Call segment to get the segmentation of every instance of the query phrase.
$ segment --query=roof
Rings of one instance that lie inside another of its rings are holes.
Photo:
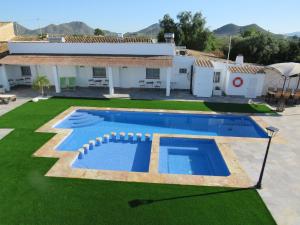
[[[213,66],[212,62],[207,58],[205,57],[200,57],[195,60],[195,65],[201,67],[205,67],[212,68]]]
[[[124,37],[104,36],[65,36],[65,41],[68,43],[152,43],[152,39],[147,37]]]
[[[264,68],[265,67],[253,65],[243,65],[241,66],[229,66],[229,69],[228,70],[232,73],[243,73],[250,74],[265,73]]]
[[[66,66],[70,65],[75,66],[75,65],[82,66],[104,66],[102,67],[111,66],[135,66],[158,67],[171,67],[173,62],[172,57],[168,56],[102,56],[86,55],[82,56],[78,55],[74,56],[56,55],[8,55],[0,60],[0,64],[13,65],[17,64],[32,65],[40,64],[43,65],[57,65]]]
[[[11,22],[0,22],[0,27],[8,24],[13,23]]]
[[[125,37],[105,36],[91,36],[77,35],[79,36],[73,35],[68,35],[64,37],[66,43],[153,43],[152,39],[147,37]],[[36,35],[37,36],[17,36],[12,39],[14,41],[47,41],[49,40],[45,37],[46,38],[40,38],[40,37]]]
[[[8,49],[7,42],[0,42],[0,54],[6,52],[8,52]]]

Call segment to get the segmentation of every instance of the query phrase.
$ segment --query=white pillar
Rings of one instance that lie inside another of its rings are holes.
[[[6,67],[5,65],[0,65],[0,84],[4,86],[2,87],[4,87],[6,91],[10,91],[10,86],[8,80],[7,74]]]
[[[107,69],[106,67],[108,76],[109,84],[109,94],[111,95],[115,94],[114,93],[113,78],[112,67],[107,67]]]
[[[59,79],[58,70],[57,66],[55,65],[56,66],[52,66],[53,75],[55,88],[56,93],[60,93],[61,91]]]
[[[171,78],[172,68],[170,67],[167,68],[166,83],[166,96],[170,96],[171,84]]]

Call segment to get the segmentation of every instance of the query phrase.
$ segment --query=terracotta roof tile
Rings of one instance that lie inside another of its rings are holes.
[[[8,55],[0,60],[0,64],[13,65],[17,64],[34,65],[38,64],[45,65],[76,65],[81,66],[79,65],[94,66],[119,66],[117,67],[126,66],[135,66],[158,67],[171,67],[173,62],[172,57],[166,56],[147,56],[149,57],[141,56],[119,56],[115,57],[109,56],[68,56],[46,55]]]
[[[264,71],[264,67],[260,66],[250,65],[245,65],[241,66],[231,66],[229,67],[229,71],[232,73],[245,73],[250,74],[265,73]]]
[[[65,36],[65,41],[69,43],[152,43],[152,39],[151,38],[143,37],[123,37],[103,36]]]
[[[212,68],[213,66],[212,62],[207,58],[205,57],[199,57],[197,60],[196,58],[195,65],[202,67],[205,67]]]
[[[64,36],[65,40],[65,42],[70,43],[153,43],[152,39],[147,37],[125,37],[103,36],[86,36],[66,35],[68,36]],[[40,39],[37,35],[35,36],[17,36],[12,39],[14,41],[46,41],[49,39],[45,38]]]

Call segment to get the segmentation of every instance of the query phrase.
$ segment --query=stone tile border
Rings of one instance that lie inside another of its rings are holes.
[[[56,133],[56,135],[38,150],[34,154],[34,156],[41,157],[53,157],[59,159],[46,174],[46,176],[60,177],[89,179],[122,181],[135,182],[158,183],[190,185],[221,186],[232,187],[248,187],[252,185],[247,175],[241,167],[236,157],[233,152],[229,147],[229,143],[238,141],[249,142],[266,141],[262,138],[247,138],[233,137],[211,136],[189,135],[171,135],[153,134],[152,145],[150,158],[149,173],[138,172],[116,171],[100,170],[73,168],[71,166],[78,156],[78,152],[70,151],[55,151],[56,147],[72,132],[72,129],[63,129],[53,127],[73,112],[79,109],[98,110],[113,110],[120,111],[143,112],[156,112],[194,114],[218,114],[215,112],[205,112],[174,110],[165,110],[114,108],[85,107],[71,107],[35,131],[39,132]],[[159,142],[161,137],[171,137],[205,139],[215,140],[231,174],[227,177],[188,175],[162,174],[158,173]],[[267,125],[260,118],[253,116],[249,116],[263,128]],[[285,141],[281,137],[277,137],[275,141],[280,143]]]

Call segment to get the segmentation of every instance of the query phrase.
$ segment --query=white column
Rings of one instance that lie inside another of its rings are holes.
[[[107,67],[106,69],[107,71],[109,83],[109,94],[111,95],[115,94],[114,93],[113,78],[112,67]]]
[[[8,80],[7,74],[6,67],[5,65],[0,65],[0,84],[2,84],[6,91],[10,91],[10,86]]]
[[[54,81],[55,89],[56,93],[60,93],[61,91],[59,79],[58,70],[57,66],[55,65],[56,66],[52,66],[52,69]]]
[[[170,67],[167,68],[166,83],[166,96],[170,96],[171,84],[171,78],[172,68]]]

